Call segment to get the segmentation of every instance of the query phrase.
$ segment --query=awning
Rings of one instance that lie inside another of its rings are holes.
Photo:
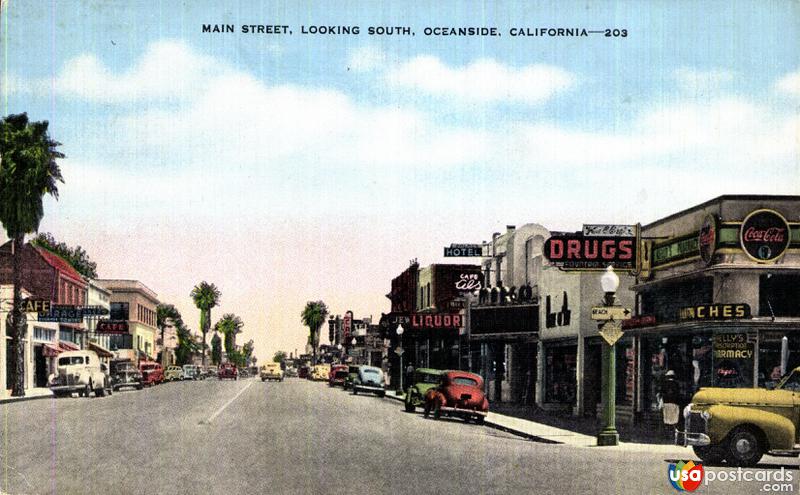
[[[63,351],[74,351],[81,350],[79,346],[71,342],[65,341],[59,341],[58,345],[60,346]]]
[[[50,344],[44,343],[42,349],[42,355],[46,357],[55,357],[59,355],[63,350],[57,346]]]
[[[93,350],[97,353],[99,357],[104,358],[114,358],[114,353],[102,346],[93,342],[89,342],[88,347]]]

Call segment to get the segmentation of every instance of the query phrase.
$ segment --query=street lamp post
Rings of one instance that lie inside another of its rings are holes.
[[[338,351],[339,357],[339,362],[342,363],[344,362],[344,358],[342,355],[342,344],[340,343],[336,346]]]
[[[615,350],[614,345],[604,341],[602,345],[603,376],[602,381],[602,396],[604,401],[603,418],[604,427],[597,436],[597,446],[616,446],[619,442],[619,436],[615,426],[616,379],[615,360]],[[610,307],[615,306],[615,294],[619,285],[619,278],[610,264],[600,279],[602,289],[604,292],[603,307]]]
[[[403,384],[403,376],[404,372],[403,365],[402,339],[402,335],[404,331],[402,324],[398,324],[396,331],[399,339],[399,346],[402,351],[398,353],[400,360],[400,367],[399,371],[400,379],[399,381],[400,385],[400,392],[404,391]]]

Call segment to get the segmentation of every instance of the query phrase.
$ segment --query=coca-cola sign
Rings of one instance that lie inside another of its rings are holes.
[[[788,223],[783,216],[772,210],[763,209],[752,212],[743,221],[740,232],[740,239],[742,248],[749,257],[758,262],[771,262],[781,257],[789,246],[790,238],[790,231]]]
[[[701,259],[707,264],[711,264],[717,246],[718,230],[717,217],[712,214],[707,214],[699,231],[698,244]]]

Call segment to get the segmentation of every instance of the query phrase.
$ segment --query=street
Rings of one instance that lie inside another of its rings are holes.
[[[2,459],[5,465],[1,487],[3,493],[115,494],[176,493],[184,494],[341,493],[675,493],[667,478],[667,466],[677,448],[654,446],[652,451],[571,447],[535,442],[461,420],[425,420],[421,414],[404,413],[401,403],[368,395],[354,396],[322,383],[296,379],[265,383],[258,380],[174,382],[139,391],[119,391],[111,397],[49,399],[1,405],[3,420]],[[699,488],[700,493],[753,493],[762,485],[727,482]],[[761,467],[792,469],[797,487],[797,459],[765,458]]]

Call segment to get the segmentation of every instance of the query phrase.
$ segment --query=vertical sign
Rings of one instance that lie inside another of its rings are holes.
[[[353,312],[348,310],[345,314],[343,321],[343,333],[344,343],[349,346],[353,316]]]

